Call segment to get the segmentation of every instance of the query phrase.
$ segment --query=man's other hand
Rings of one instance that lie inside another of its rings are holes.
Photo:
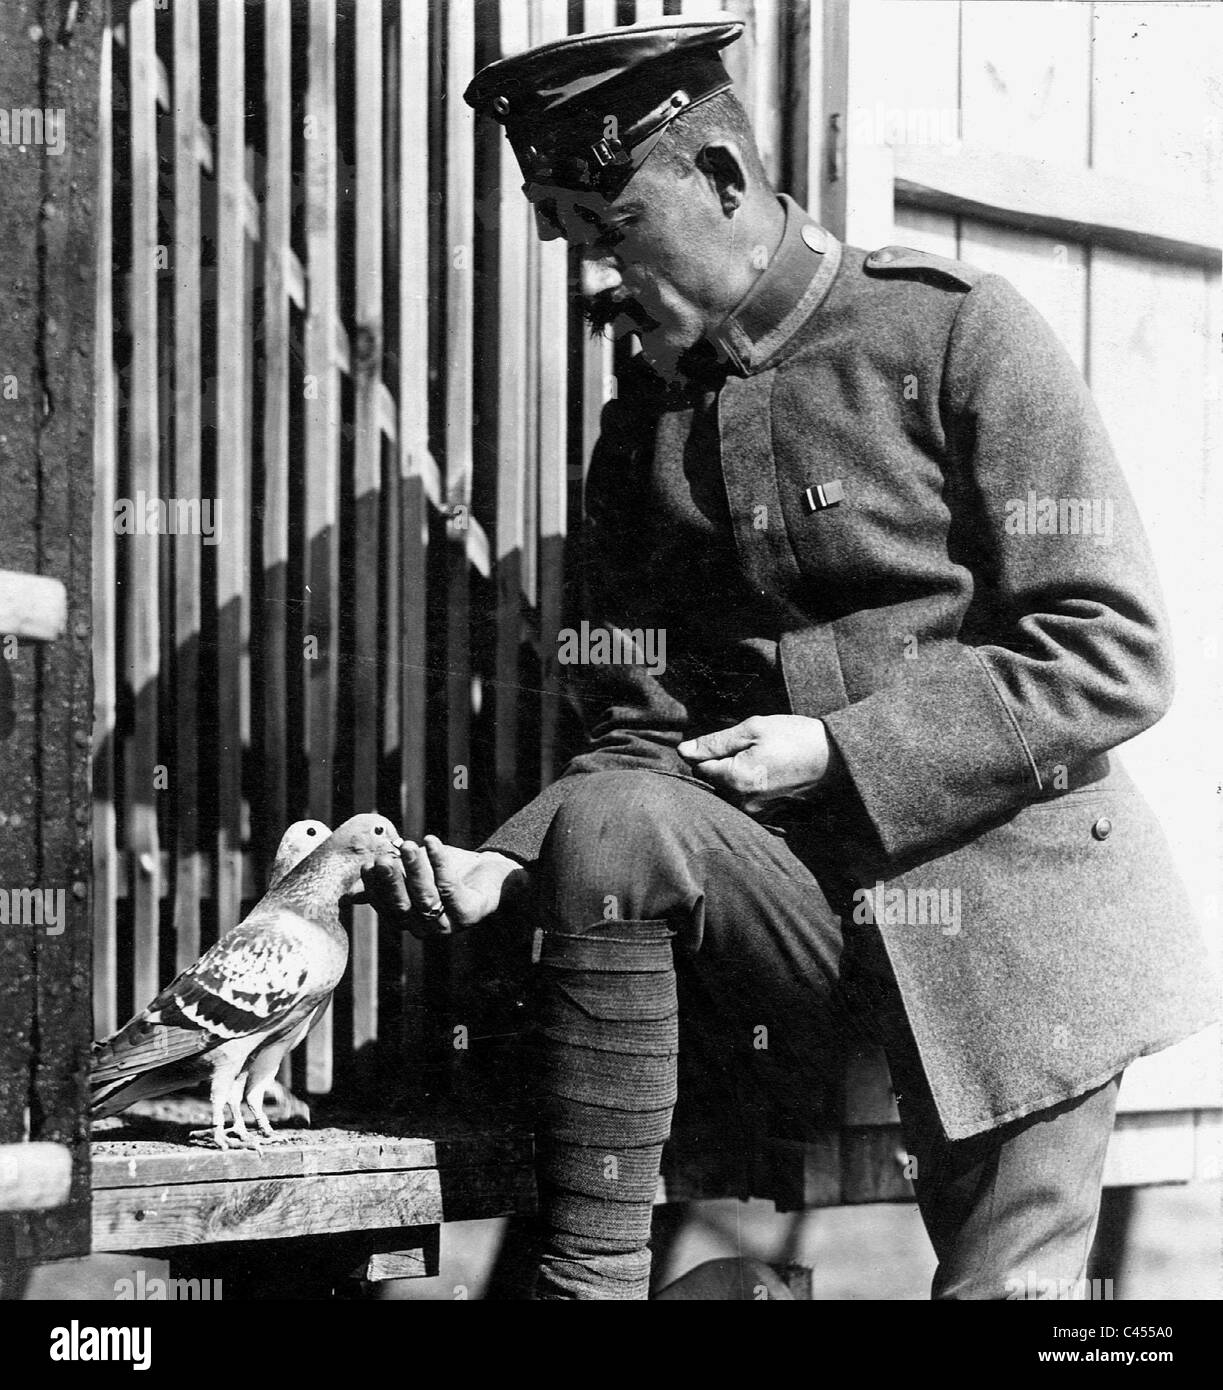
[[[365,891],[357,900],[371,903],[381,919],[407,930],[418,938],[462,932],[482,921],[507,903],[511,894],[526,885],[527,871],[517,862],[496,852],[474,852],[446,845],[434,836],[425,836],[422,846],[405,840],[400,847],[400,863],[381,861],[362,871]]]
[[[692,774],[704,780],[748,814],[757,814],[782,801],[807,798],[827,777],[836,754],[821,720],[793,715],[753,716],[735,726],[680,743],[677,752],[692,765]]]

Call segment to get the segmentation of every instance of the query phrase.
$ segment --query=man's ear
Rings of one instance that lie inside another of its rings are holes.
[[[726,216],[732,216],[742,205],[746,194],[747,176],[738,146],[732,141],[717,141],[706,144],[696,155],[695,165],[706,177],[719,200]]]

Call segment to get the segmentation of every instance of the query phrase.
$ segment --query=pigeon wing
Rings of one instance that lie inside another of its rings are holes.
[[[311,983],[315,958],[326,942],[316,926],[289,909],[259,907],[211,948],[202,958],[173,980],[143,1012],[110,1039],[95,1045],[90,1081],[96,1086],[194,1058],[225,1042],[270,1031],[316,991]]]

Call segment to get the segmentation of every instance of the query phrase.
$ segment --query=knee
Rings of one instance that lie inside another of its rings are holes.
[[[573,778],[574,787],[555,815],[550,836],[555,848],[567,854],[582,853],[589,845],[610,840],[622,851],[653,839],[657,831],[668,823],[667,809],[670,799],[669,779],[652,772],[631,769],[587,774]]]
[[[587,774],[573,778],[573,786],[555,816],[542,852],[548,879],[558,900],[572,902],[578,895],[588,911],[598,904],[614,903],[613,917],[634,917],[646,912],[646,886],[671,876],[664,873],[667,864],[684,858],[667,852],[684,822],[677,793],[685,791],[684,784],[648,771],[629,770]]]

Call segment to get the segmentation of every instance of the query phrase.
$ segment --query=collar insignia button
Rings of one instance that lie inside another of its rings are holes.
[[[801,235],[804,241],[810,249],[818,254],[824,254],[827,249],[827,241],[825,231],[815,224],[808,224],[803,227]]]

